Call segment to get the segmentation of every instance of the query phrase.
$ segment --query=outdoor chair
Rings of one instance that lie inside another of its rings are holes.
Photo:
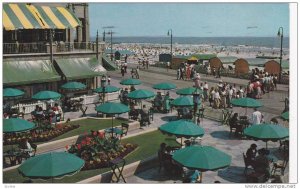
[[[122,138],[125,134],[126,137],[129,127],[129,124],[125,123],[122,123],[121,126],[122,131],[121,136]]]
[[[152,108],[150,108],[148,113],[149,115],[149,120],[153,121],[154,119],[154,109]]]
[[[271,175],[274,176],[275,176],[276,172],[279,171],[280,171],[281,175],[284,175],[284,172],[286,167],[288,163],[288,157],[284,157],[286,158],[284,160],[280,160],[276,162],[273,163],[273,167],[271,171]]]

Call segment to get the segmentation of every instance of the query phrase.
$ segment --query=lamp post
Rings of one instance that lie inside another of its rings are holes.
[[[281,42],[280,53],[280,58],[279,56],[280,62],[280,68],[279,79],[279,83],[283,82],[282,81],[282,56],[283,52],[282,48],[283,42],[283,27],[279,27],[277,35],[281,38]]]
[[[115,27],[113,26],[106,26],[102,28],[104,29],[103,36],[103,41],[105,41],[105,34],[109,34],[111,39],[110,41],[111,51],[111,62],[113,60],[113,56],[112,52],[113,54],[112,45],[113,47],[112,38],[112,34],[116,33],[111,30]],[[105,32],[105,29],[110,29],[110,31],[109,32]]]
[[[102,103],[106,102],[105,101],[105,91],[106,83],[107,79],[106,81],[106,76],[103,75],[101,79],[101,84],[103,96],[102,94]]]
[[[98,48],[99,42],[98,35],[98,31],[97,29],[96,42],[96,57],[98,61],[99,57],[99,53],[98,55],[99,51],[98,49],[99,47]]]
[[[172,65],[172,40],[173,36],[172,33],[172,29],[169,29],[168,32],[168,34],[166,35],[170,36],[171,40],[170,42],[171,44],[171,56],[170,65]]]

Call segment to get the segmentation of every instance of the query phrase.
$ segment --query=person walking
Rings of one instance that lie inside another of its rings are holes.
[[[180,79],[184,80],[184,71],[182,67],[180,69]]]
[[[125,71],[125,70],[124,66],[121,66],[121,71],[122,77],[124,77]]]
[[[261,124],[262,122],[263,117],[261,112],[256,109],[258,108],[254,108],[254,112],[252,114],[252,124]]]
[[[107,81],[108,81],[108,85],[110,85],[111,79],[111,77],[109,75]]]
[[[208,82],[205,82],[203,87],[203,91],[204,101],[206,102],[208,98],[208,93],[209,87],[207,83]]]
[[[180,68],[178,68],[177,71],[177,80],[181,79],[180,78],[180,71],[181,73]]]

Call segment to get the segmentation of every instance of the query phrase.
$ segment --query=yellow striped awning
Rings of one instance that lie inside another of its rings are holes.
[[[61,29],[74,28],[81,25],[79,19],[75,16],[73,12],[68,9],[64,7],[60,7],[40,6],[28,4],[3,4],[3,26],[5,30],[31,29]]]

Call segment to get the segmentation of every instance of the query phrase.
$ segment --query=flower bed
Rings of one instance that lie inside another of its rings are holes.
[[[128,154],[137,148],[137,145],[129,143],[125,144],[120,144],[120,140],[117,138],[106,138],[103,132],[93,132],[89,135],[86,135],[84,139],[79,142],[75,144],[70,146],[65,146],[68,152],[76,155],[81,158],[85,160],[85,164],[82,170],[88,170],[101,168],[108,167],[110,161],[116,158],[124,158]]]
[[[38,130],[36,129],[26,133],[20,133],[4,134],[3,138],[4,144],[5,145],[19,144],[22,140],[27,139],[30,141],[28,142],[43,142],[48,141],[61,135],[69,131],[76,129],[80,127],[80,125],[60,124],[59,124],[54,127],[48,128],[50,129]]]

